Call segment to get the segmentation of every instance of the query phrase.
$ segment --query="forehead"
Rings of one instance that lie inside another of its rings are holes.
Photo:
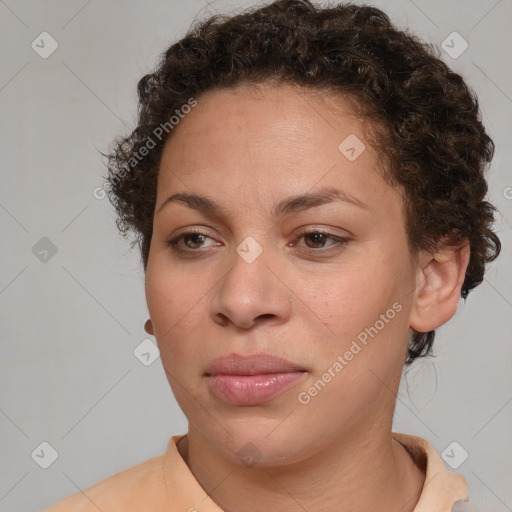
[[[285,150],[285,141],[297,151],[301,148],[300,142],[317,142],[329,132],[336,140],[344,133],[362,132],[363,125],[354,111],[355,102],[351,99],[293,85],[251,84],[233,88],[208,91],[197,98],[197,105],[180,123],[174,130],[166,146],[175,146],[183,143],[185,138],[191,143],[190,137],[197,137],[199,142],[206,139],[212,143],[234,146],[234,142],[250,141],[254,146],[263,141],[267,144],[273,140],[275,145]],[[225,136],[229,132],[230,140]]]
[[[210,191],[235,194],[241,199],[277,197],[282,192],[304,193],[318,186],[343,186],[350,194],[362,194],[361,201],[366,202],[388,185],[381,179],[377,152],[366,140],[365,127],[352,108],[352,103],[341,97],[289,85],[252,85],[206,92],[197,98],[197,106],[181,120],[164,147],[158,179],[159,189],[157,203],[164,201],[163,193],[179,189],[187,192]]]

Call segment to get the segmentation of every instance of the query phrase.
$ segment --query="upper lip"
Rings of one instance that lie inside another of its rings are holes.
[[[256,375],[274,373],[283,373],[301,371],[305,371],[302,367],[285,359],[268,354],[262,353],[250,355],[243,355],[233,353],[214,360],[206,370],[206,375],[216,375],[220,374],[235,375]]]

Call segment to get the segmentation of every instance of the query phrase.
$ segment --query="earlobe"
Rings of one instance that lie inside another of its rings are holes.
[[[149,319],[145,322],[144,327],[145,331],[149,334],[154,335],[154,330],[152,324],[151,319]]]
[[[434,253],[423,252],[418,260],[419,261],[418,274],[413,306],[411,313],[410,327],[419,332],[428,332],[439,327],[452,318],[456,311],[470,256],[470,247],[468,239],[455,244],[443,245]]]

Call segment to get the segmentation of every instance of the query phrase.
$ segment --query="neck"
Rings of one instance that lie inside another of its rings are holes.
[[[361,429],[356,433],[344,434],[342,439],[337,439],[326,449],[312,457],[294,464],[275,467],[246,467],[226,459],[213,449],[201,433],[191,427],[187,436],[181,440],[178,446],[181,455],[200,484],[224,512],[238,512],[242,502],[244,511],[250,512],[271,509],[275,512],[305,511],[314,512],[378,510],[382,512],[412,512],[417,504],[425,478],[424,470],[416,466],[405,448],[391,438],[391,428],[371,429]]]

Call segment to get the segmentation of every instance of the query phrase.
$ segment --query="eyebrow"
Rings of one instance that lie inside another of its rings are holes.
[[[331,187],[320,189],[320,190],[286,198],[282,200],[274,206],[273,211],[274,217],[279,218],[304,210],[337,201],[347,202],[361,208],[368,209],[368,206],[363,202],[345,191]],[[180,202],[192,209],[198,210],[204,214],[216,217],[221,217],[223,213],[223,209],[214,201],[205,196],[187,193],[177,193],[167,198],[157,211],[159,213],[169,204],[175,202]]]

